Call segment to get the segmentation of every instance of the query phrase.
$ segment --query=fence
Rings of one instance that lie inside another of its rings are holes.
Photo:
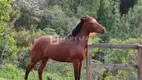
[[[91,79],[92,73],[92,69],[91,71],[92,67],[92,54],[91,56],[92,52],[92,49],[95,48],[109,48],[124,49],[137,49],[138,50],[137,59],[137,65],[132,65],[128,64],[130,65],[122,64],[95,64],[95,67],[100,68],[115,68],[113,67],[118,68],[125,68],[132,69],[130,68],[135,69],[137,69],[138,80],[142,80],[142,45],[131,45],[117,44],[88,44],[88,51],[86,61],[86,80],[93,80]]]

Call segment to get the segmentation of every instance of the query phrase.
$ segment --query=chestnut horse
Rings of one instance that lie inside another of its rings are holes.
[[[44,36],[37,38],[34,42],[32,46],[31,56],[30,57],[30,61],[26,70],[25,76],[25,80],[26,80],[28,79],[28,75],[31,70],[38,61],[41,61],[41,64],[38,70],[39,80],[42,80],[42,73],[45,67],[48,60],[50,59],[61,62],[68,62],[73,63],[74,73],[75,80],[80,80],[80,76],[81,72],[82,62],[86,57],[87,51],[86,53],[87,48],[87,44],[89,37],[90,33],[97,33],[104,34],[106,31],[106,29],[93,18],[89,16],[86,16],[82,17],[80,22],[74,29],[70,35],[64,38],[54,38],[50,36]],[[70,39],[71,38],[73,39]]]

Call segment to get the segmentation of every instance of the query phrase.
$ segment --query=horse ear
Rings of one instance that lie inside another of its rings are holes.
[[[85,16],[80,19],[84,21],[89,21],[90,19],[88,15]]]

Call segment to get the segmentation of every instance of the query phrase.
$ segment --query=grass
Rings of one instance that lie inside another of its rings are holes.
[[[0,78],[0,80],[10,80],[5,78],[4,78]]]
[[[8,64],[4,65],[4,66],[2,70],[0,70],[0,80],[24,80],[24,76],[25,72],[24,70],[16,67],[16,65]],[[73,80],[73,78],[68,77],[64,78],[66,77],[63,78],[62,76],[60,76],[56,73],[52,73],[44,72],[43,75],[43,80]],[[32,70],[29,75],[29,76],[28,80],[38,80],[38,72],[34,70]]]

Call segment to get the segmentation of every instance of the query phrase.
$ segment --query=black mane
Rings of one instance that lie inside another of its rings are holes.
[[[79,33],[83,25],[84,21],[82,19],[78,25],[77,23],[77,26],[72,30],[71,34],[68,35],[64,38],[68,40],[69,39],[70,40],[74,40],[75,36]]]
[[[83,25],[84,21],[82,19],[78,25],[77,23],[77,26],[72,30],[72,34],[71,35],[75,37],[80,31]]]

